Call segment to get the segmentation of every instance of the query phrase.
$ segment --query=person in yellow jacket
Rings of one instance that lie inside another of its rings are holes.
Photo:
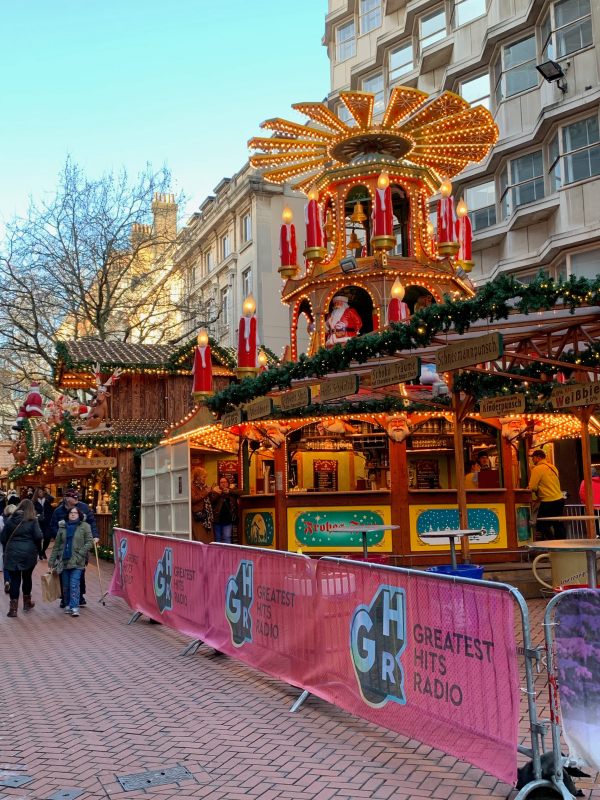
[[[534,466],[531,471],[528,489],[532,492],[533,498],[539,502],[536,524],[536,529],[542,540],[565,538],[565,529],[563,523],[559,521],[549,522],[544,522],[544,517],[555,517],[563,515],[565,501],[560,485],[559,473],[556,467],[546,461],[546,456],[543,450],[537,449],[531,455],[531,459]]]

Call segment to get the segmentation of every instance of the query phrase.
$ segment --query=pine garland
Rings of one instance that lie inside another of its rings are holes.
[[[551,309],[560,303],[572,313],[583,305],[594,306],[600,305],[600,275],[592,280],[572,276],[566,281],[556,281],[541,271],[532,283],[524,285],[511,275],[502,275],[481,287],[473,298],[459,301],[446,296],[444,302],[427,307],[413,314],[408,323],[395,323],[381,333],[372,333],[351,339],[343,346],[337,345],[330,349],[321,348],[311,359],[302,354],[297,362],[270,368],[255,378],[248,378],[227,388],[205,402],[215,412],[222,412],[263,395],[276,388],[283,390],[289,388],[294,380],[323,377],[328,374],[347,370],[352,362],[363,363],[376,356],[387,356],[429,345],[436,335],[452,330],[460,335],[466,332],[472,324],[480,320],[497,321],[508,318],[512,312],[525,314]],[[580,363],[597,365],[600,355],[594,347],[580,357]],[[508,379],[489,376],[493,380],[486,383],[488,397],[493,385],[501,392]],[[482,376],[477,375],[472,386],[476,396],[481,398]],[[546,366],[548,376],[555,371]]]

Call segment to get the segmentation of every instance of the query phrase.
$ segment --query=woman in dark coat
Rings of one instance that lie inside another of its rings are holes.
[[[26,612],[32,609],[35,605],[31,598],[32,586],[32,574],[37,562],[42,539],[42,532],[39,525],[35,508],[31,500],[25,499],[20,502],[15,512],[7,521],[0,535],[0,541],[4,549],[4,564],[10,576],[10,608],[7,617],[17,617],[18,601],[22,582],[23,598],[23,607]]]

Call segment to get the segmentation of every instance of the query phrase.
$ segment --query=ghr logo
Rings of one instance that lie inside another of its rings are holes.
[[[396,587],[380,586],[369,607],[362,605],[355,608],[351,623],[350,640],[351,655],[361,694],[366,703],[374,707],[383,707],[389,700],[402,704],[407,703],[404,691],[404,671],[400,662],[400,657],[406,646],[406,609],[405,590]]]
[[[119,573],[120,584],[122,588],[124,586],[123,571],[123,567],[127,552],[128,546],[128,541],[126,537],[124,537],[120,540],[117,552],[117,557]]]
[[[171,547],[166,547],[162,557],[158,562],[154,574],[154,580],[153,584],[154,592],[159,610],[161,614],[166,610],[172,610],[172,591],[171,584],[173,572],[173,552]]]
[[[231,630],[232,642],[237,648],[252,640],[252,620],[250,614],[253,598],[253,561],[242,560],[239,565],[237,575],[229,577],[226,589],[226,600],[225,611]]]

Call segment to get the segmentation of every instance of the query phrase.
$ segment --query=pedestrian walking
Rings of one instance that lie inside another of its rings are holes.
[[[593,503],[594,507],[600,507],[600,468],[593,464],[591,468],[592,490]],[[585,481],[583,480],[580,485],[579,492],[580,499],[582,504],[585,505]]]
[[[7,617],[17,618],[18,604],[22,584],[23,600],[23,608],[26,613],[36,606],[32,599],[32,573],[37,563],[39,550],[42,539],[42,534],[32,500],[25,499],[19,503],[15,511],[6,522],[0,536],[0,540],[4,549],[5,566],[8,571],[10,582],[9,594],[10,598],[10,607]]]
[[[9,517],[13,514],[17,507],[17,504],[12,504],[5,507],[5,508],[0,516],[0,533],[1,533]],[[4,590],[7,595],[10,591],[10,575],[5,565],[4,558],[4,553],[2,552],[3,557],[2,560],[3,572]]]
[[[542,540],[558,539],[565,538],[565,528],[561,521],[545,522],[543,518],[562,516],[565,502],[560,483],[558,469],[546,461],[546,456],[543,450],[537,449],[531,455],[531,459],[534,466],[531,471],[528,488],[532,493],[534,500],[537,504],[536,530]]]
[[[51,498],[45,488],[37,488],[34,493],[33,500],[41,530],[43,535],[43,539],[40,551],[40,560],[46,560],[47,556],[46,551],[51,541],[50,530],[51,521],[54,510],[51,503]]]
[[[51,539],[56,539],[60,520],[65,521],[71,508],[76,507],[81,511],[90,527],[94,542],[98,545],[99,539],[95,517],[91,508],[80,500],[78,492],[74,489],[67,489],[64,493],[62,502],[55,508],[51,519],[49,532]],[[85,577],[85,565],[81,575],[80,598],[80,606],[86,605],[85,594],[86,590]],[[61,608],[65,608],[65,598],[63,597],[61,601]],[[87,555],[85,563],[87,564]]]
[[[88,553],[93,545],[93,539],[90,525],[85,519],[85,514],[76,506],[72,506],[68,512],[67,520],[60,520],[58,524],[58,531],[52,553],[48,562],[49,567],[61,576],[61,580],[65,612],[74,617],[79,616],[81,576],[84,570]]]

